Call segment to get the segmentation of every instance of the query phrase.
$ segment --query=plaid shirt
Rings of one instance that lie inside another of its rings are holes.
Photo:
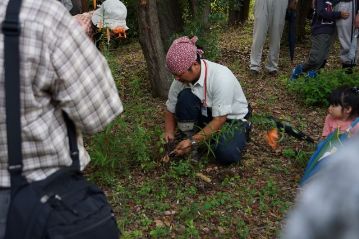
[[[112,75],[104,57],[98,51],[79,25],[60,2],[53,0],[23,0],[20,18],[22,30],[20,38],[20,46],[21,108],[23,172],[29,182],[43,179],[63,166],[71,164],[66,127],[62,115],[62,110],[66,112],[74,122],[77,128],[78,142],[80,153],[80,160],[82,169],[87,165],[90,159],[84,147],[82,139],[82,133],[91,134],[101,130],[120,113],[123,109]],[[4,35],[0,31],[0,183],[0,187],[10,187],[10,180],[7,168],[7,148],[4,79]],[[8,0],[0,0],[0,23],[4,19]]]

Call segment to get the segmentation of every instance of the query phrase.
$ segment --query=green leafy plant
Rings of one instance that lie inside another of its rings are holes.
[[[170,229],[167,227],[157,227],[151,231],[150,232],[151,237],[156,238],[162,238],[160,237],[164,238],[168,236],[169,236],[170,232]]]
[[[189,176],[193,174],[193,168],[189,161],[183,160],[181,161],[175,162],[171,164],[169,174],[170,175],[174,178],[180,178],[184,176]]]
[[[199,233],[193,221],[193,219],[189,219],[191,220],[187,220],[186,223],[185,236],[186,234],[187,238],[199,238]]]
[[[300,96],[304,103],[308,105],[315,105],[328,106],[329,104],[328,99],[327,99],[332,90],[341,86],[359,86],[359,73],[355,72],[352,74],[347,74],[342,70],[334,70],[332,71],[323,71],[314,78],[303,76],[293,81],[288,81],[288,87],[290,91]]]
[[[151,142],[151,134],[147,132],[147,129],[140,125],[131,126],[122,118],[120,117],[105,129],[106,130],[92,137],[89,143],[91,147],[89,149],[93,165],[107,169],[120,169],[124,170],[131,168],[131,166],[136,166],[140,165],[143,169],[149,169],[153,167],[149,146]]]
[[[239,121],[232,121],[234,122],[224,124],[220,131],[213,133],[209,138],[202,142],[202,144],[206,146],[207,152],[207,157],[211,155],[212,156],[214,156],[213,148],[218,144],[221,139],[223,139],[225,143],[231,141],[235,137],[235,133],[242,130],[244,131],[245,130],[243,124],[243,122]]]
[[[285,148],[282,153],[284,157],[286,157],[290,159],[293,159],[295,164],[302,168],[304,168],[314,151],[307,151],[299,150],[295,150],[291,148]]]
[[[247,238],[250,232],[249,229],[248,225],[242,220],[238,220],[237,225],[237,230],[236,230],[238,238],[243,239]]]

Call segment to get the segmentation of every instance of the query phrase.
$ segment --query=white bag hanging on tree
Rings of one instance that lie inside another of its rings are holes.
[[[118,0],[105,0],[99,8],[95,10],[92,19],[93,24],[97,26],[98,28],[107,27],[111,29],[115,29],[116,28],[121,27],[125,30],[129,29],[126,24],[127,10],[126,6],[120,1]]]

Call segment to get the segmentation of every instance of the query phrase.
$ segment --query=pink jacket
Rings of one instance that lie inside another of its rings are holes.
[[[353,121],[353,119],[345,121],[335,119],[330,115],[328,114],[326,117],[323,129],[322,136],[325,137],[338,128],[340,132],[343,132],[348,129]],[[351,131],[352,133],[356,133],[359,132],[359,124],[357,124]]]

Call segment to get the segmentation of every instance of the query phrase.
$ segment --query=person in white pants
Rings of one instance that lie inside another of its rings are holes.
[[[349,17],[345,19],[338,19],[336,22],[338,37],[341,46],[340,53],[340,60],[344,69],[346,69],[348,73],[352,73],[352,68],[356,65],[358,56],[357,57],[358,31],[355,24],[355,20],[357,16],[357,12],[358,6],[357,0],[341,0],[336,6],[336,11],[345,11],[350,13]]]
[[[276,74],[278,70],[278,64],[280,47],[280,43],[283,30],[285,23],[285,19],[286,11],[288,4],[288,0],[256,0],[255,5],[254,15],[255,17],[253,33],[253,42],[251,50],[250,61],[250,69],[252,74],[258,74],[261,68],[261,61],[263,46],[266,38],[267,32],[269,35],[269,47],[268,62],[266,68],[270,74]]]

